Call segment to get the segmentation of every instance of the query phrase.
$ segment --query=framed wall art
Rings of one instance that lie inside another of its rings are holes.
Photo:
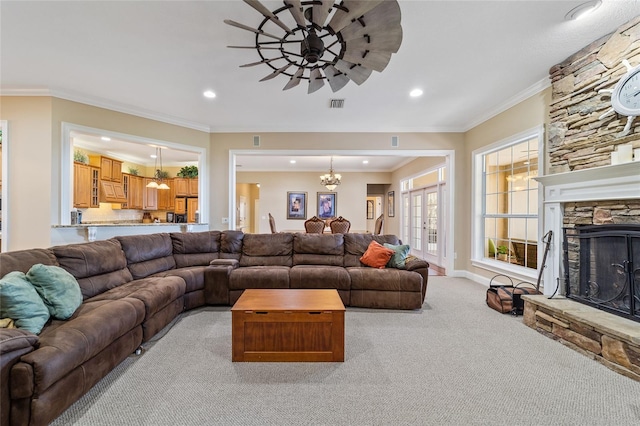
[[[388,191],[388,217],[394,217],[395,215],[395,193],[394,191],[390,191],[389,193]]]
[[[287,192],[287,219],[297,219],[306,220],[307,216],[307,192]]]
[[[337,201],[337,193],[333,192],[317,192],[317,208],[318,212],[317,216],[321,219],[326,219],[338,216],[336,213],[337,209],[336,205]]]

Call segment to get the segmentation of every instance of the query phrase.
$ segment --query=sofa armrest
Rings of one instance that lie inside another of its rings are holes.
[[[407,261],[405,265],[407,270],[419,273],[423,277],[422,296],[422,303],[425,300],[428,281],[429,273],[428,271],[430,266],[428,262],[422,259],[416,258],[414,257]]]
[[[11,376],[10,372],[14,365],[18,363],[21,356],[34,350],[38,345],[39,339],[36,335],[21,329],[8,329],[2,328],[0,331],[0,424],[5,425],[10,424],[11,396]]]
[[[216,259],[210,262],[210,266],[204,270],[204,285],[205,303],[212,305],[229,305],[229,277],[232,271],[238,268],[239,264],[238,260],[232,259]]]

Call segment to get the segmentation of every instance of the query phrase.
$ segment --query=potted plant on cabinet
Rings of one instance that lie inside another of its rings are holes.
[[[177,174],[178,177],[189,178],[197,178],[198,176],[198,167],[196,166],[183,166]]]

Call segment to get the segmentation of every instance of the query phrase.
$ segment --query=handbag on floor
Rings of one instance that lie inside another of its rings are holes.
[[[489,307],[501,313],[510,313],[514,315],[522,315],[524,308],[524,302],[521,297],[524,294],[541,294],[534,284],[526,282],[521,282],[515,285],[509,277],[504,275],[497,275],[492,278],[489,288],[486,293],[486,302]],[[503,277],[508,279],[512,285],[494,284],[493,281],[498,277]]]

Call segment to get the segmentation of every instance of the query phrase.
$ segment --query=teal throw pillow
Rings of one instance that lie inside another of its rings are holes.
[[[17,271],[13,271],[0,278],[0,318],[10,318],[14,320],[16,327],[29,331],[35,334],[39,334],[51,315],[48,309],[36,291],[23,272]]]
[[[410,245],[395,245],[384,243],[383,246],[390,249],[394,251],[394,253],[388,262],[387,267],[399,269],[406,269],[405,263],[410,251]]]
[[[82,294],[77,280],[68,272],[61,267],[38,264],[34,264],[26,274],[27,279],[31,282],[47,307],[52,317],[62,320],[65,320],[72,316],[83,300]]]

